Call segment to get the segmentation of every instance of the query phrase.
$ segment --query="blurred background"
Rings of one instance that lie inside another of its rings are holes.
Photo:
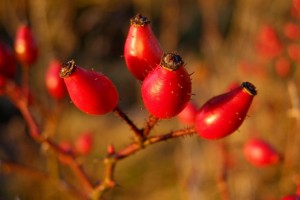
[[[129,19],[139,12],[150,20],[153,31],[159,40],[164,51],[176,51],[181,55],[192,78],[193,100],[199,107],[210,98],[226,91],[230,85],[248,80],[257,87],[258,94],[255,98],[248,117],[238,131],[226,138],[218,141],[208,141],[195,136],[172,140],[153,145],[122,161],[117,165],[116,178],[119,185],[105,195],[106,199],[152,199],[194,200],[203,199],[225,199],[224,187],[228,189],[229,199],[257,200],[278,199],[286,194],[295,193],[300,180],[299,93],[299,70],[300,50],[290,50],[289,45],[299,45],[300,34],[294,39],[289,38],[285,27],[288,22],[299,25],[300,7],[296,1],[266,0],[209,0],[143,0],[120,1],[114,0],[0,0],[0,40],[12,47],[16,30],[21,24],[26,23],[30,25],[38,43],[39,53],[38,61],[30,69],[30,86],[38,103],[31,109],[42,128],[58,142],[74,142],[78,136],[84,132],[91,132],[93,139],[93,147],[90,154],[79,158],[89,175],[95,181],[101,179],[107,144],[114,144],[118,150],[130,142],[133,136],[128,126],[113,114],[102,116],[89,116],[76,109],[68,99],[59,103],[52,101],[45,89],[44,78],[48,63],[55,58],[64,62],[74,58],[79,66],[100,71],[109,77],[115,83],[120,95],[120,106],[139,127],[143,126],[147,114],[140,97],[140,82],[134,79],[127,69],[123,57],[123,47],[130,24]],[[81,187],[76,181],[68,168],[58,162],[54,154],[32,141],[28,135],[26,125],[19,113],[5,97],[0,98],[0,199],[77,199],[68,186],[58,181],[61,177],[77,189]],[[250,165],[243,157],[243,146],[246,140],[254,136],[265,139],[277,149],[284,157],[283,161],[277,165],[259,169]],[[161,121],[154,129],[152,134],[166,133],[186,126],[175,118]],[[276,63],[283,56],[289,63],[283,66]],[[272,32],[262,31],[271,26]]]

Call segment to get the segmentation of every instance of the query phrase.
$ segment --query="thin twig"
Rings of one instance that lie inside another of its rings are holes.
[[[43,179],[49,178],[48,177],[48,175],[46,173],[36,169],[30,168],[32,167],[25,166],[25,165],[13,162],[1,159],[0,162],[1,171],[3,172],[10,173],[19,173],[23,175],[25,175],[32,178]]]
[[[65,151],[58,145],[53,141],[52,140],[41,135],[41,133],[38,126],[31,113],[28,106],[24,100],[24,94],[20,93],[20,91],[18,87],[12,82],[8,82],[8,83],[5,90],[7,95],[15,105],[20,111],[23,116],[26,123],[29,128],[29,133],[32,138],[37,142],[41,144],[45,143],[50,146],[52,150],[53,150],[60,155],[64,157],[64,160],[67,160],[70,167],[81,182],[86,191],[87,195],[88,194],[93,190],[93,185],[80,164],[76,161],[76,159],[75,155],[71,154],[70,153]]]
[[[113,112],[127,123],[133,131],[138,140],[139,141],[143,141],[144,139],[143,133],[141,129],[139,129],[127,115],[118,107],[116,107]]]
[[[194,127],[189,127],[191,128],[182,129],[170,132],[165,134],[157,135],[149,137],[144,141],[142,145],[141,144],[137,142],[133,142],[114,154],[110,154],[105,160],[105,172],[104,174],[103,181],[95,188],[94,193],[94,199],[101,198],[105,191],[106,191],[111,188],[112,188],[116,185],[114,179],[114,170],[118,161],[130,156],[147,146],[163,141],[180,137],[182,137],[194,134],[196,131]]]
[[[145,126],[143,130],[143,136],[146,137],[147,137],[152,129],[159,120],[159,119],[151,114],[149,114],[148,119],[146,122]]]
[[[221,142],[216,144],[218,145],[220,152],[221,160],[220,173],[217,178],[217,182],[220,193],[221,199],[224,200],[229,200],[230,198],[230,196],[228,186],[228,150],[227,143],[224,141],[219,141]]]

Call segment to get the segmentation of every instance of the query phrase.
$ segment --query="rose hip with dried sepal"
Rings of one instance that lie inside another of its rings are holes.
[[[255,138],[248,140],[245,144],[243,149],[244,155],[247,161],[254,166],[259,167],[264,167],[276,164],[280,161],[281,157],[277,150],[266,141],[261,139]]]
[[[92,70],[88,70],[78,66],[74,63],[76,62],[72,60],[68,62],[63,64],[59,75],[63,78],[67,88],[70,97],[75,106],[82,111],[88,114],[99,115],[105,114],[111,111],[116,108],[118,103],[119,97],[117,90],[115,86],[111,80],[101,73]]]
[[[191,96],[191,81],[190,76],[186,70],[184,66],[184,62],[178,54],[172,53],[164,53],[161,59],[161,63],[155,69],[151,71],[145,79],[142,84],[142,98],[145,106],[150,113],[156,117],[161,119],[174,117],[182,111],[189,101]]]
[[[36,41],[29,26],[25,25],[21,25],[18,29],[15,38],[15,42],[14,47],[17,59],[18,59],[20,63],[22,63],[23,66],[28,66],[32,64],[37,61],[38,55],[38,49]]]
[[[45,75],[45,85],[48,92],[51,97],[57,100],[61,100],[62,99],[66,96],[67,92],[65,83],[64,82],[63,78],[59,77],[59,73],[62,66],[60,62],[58,60],[54,59],[55,60],[50,61],[48,68]]]
[[[248,82],[243,82],[240,86],[225,93],[214,97],[207,101],[197,112],[195,119],[195,126],[199,136],[206,139],[219,139],[227,136],[237,130],[241,125],[247,115],[248,110],[252,102],[253,98],[257,93],[254,85]]]
[[[150,21],[145,17],[139,14],[138,13],[135,17],[130,20],[131,25],[125,42],[124,49],[124,56],[127,67],[132,74],[139,80],[144,80],[148,73],[157,66],[160,62],[161,57],[163,52],[157,39],[152,30],[150,25]]]

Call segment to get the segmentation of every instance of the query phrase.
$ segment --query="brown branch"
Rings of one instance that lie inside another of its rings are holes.
[[[143,133],[141,129],[139,129],[127,115],[118,107],[116,107],[113,111],[113,112],[127,123],[133,131],[135,135],[138,140],[139,141],[143,141],[144,139]]]
[[[221,141],[218,143],[217,144],[220,151],[221,160],[220,173],[217,178],[217,184],[219,189],[220,195],[222,200],[228,200],[230,199],[230,195],[228,187],[228,164],[229,160],[228,155],[228,147],[226,142],[225,141]]]
[[[141,144],[137,142],[133,142],[122,149],[116,153],[108,155],[104,162],[105,166],[105,170],[103,180],[95,189],[94,192],[94,198],[92,199],[97,199],[101,198],[105,191],[106,191],[111,188],[115,187],[116,184],[114,178],[114,170],[118,161],[119,161],[143,149],[147,146],[163,141],[180,137],[182,137],[194,134],[196,131],[194,127],[189,127],[191,128],[182,129],[170,132],[170,133],[163,134],[149,137]]]
[[[25,166],[25,165],[13,162],[1,159],[0,161],[1,171],[7,173],[19,173],[23,175],[25,175],[32,178],[43,179],[49,178],[48,177],[48,175],[46,173],[36,169],[34,169],[28,166]]]
[[[74,173],[79,180],[83,185],[87,195],[93,190],[93,186],[90,180],[80,164],[76,160],[76,156],[73,154],[64,150],[52,140],[43,136],[40,131],[38,126],[31,113],[27,104],[27,101],[25,100],[26,96],[14,82],[8,82],[6,86],[5,91],[7,95],[10,99],[20,111],[26,123],[29,128],[29,133],[32,138],[37,142],[41,144],[46,144],[50,146],[52,150],[53,150],[61,156],[62,156]]]
[[[147,137],[152,129],[156,124],[159,120],[159,119],[151,114],[149,114],[148,119],[146,122],[145,127],[143,130],[143,136],[146,137]]]

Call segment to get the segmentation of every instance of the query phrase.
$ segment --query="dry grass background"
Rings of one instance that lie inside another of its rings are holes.
[[[268,22],[281,31],[284,23],[289,19],[290,1],[273,0],[246,0],[242,1],[226,0],[161,0],[132,1],[102,0],[54,0],[50,1],[32,0],[1,0],[0,5],[0,39],[12,45],[15,31],[20,23],[26,21],[31,25],[39,44],[40,56],[38,61],[31,71],[31,86],[42,106],[54,109],[56,105],[47,96],[44,86],[44,73],[50,60],[55,57],[65,61],[74,58],[79,65],[101,71],[114,81],[120,93],[120,105],[137,124],[142,126],[147,115],[140,98],[140,83],[129,74],[122,57],[124,41],[129,27],[129,19],[137,13],[141,13],[150,19],[154,31],[166,51],[177,51],[182,55],[188,71],[192,72],[193,92],[193,100],[200,105],[213,96],[223,92],[233,82],[249,81],[256,85],[258,91],[248,117],[240,129],[229,137],[220,141],[206,141],[195,136],[156,144],[120,162],[116,170],[116,176],[119,186],[107,193],[106,199],[122,200],[131,199],[171,199],[176,200],[221,199],[217,180],[220,175],[222,160],[220,144],[227,145],[230,160],[227,183],[231,199],[256,200],[279,199],[282,195],[295,192],[296,184],[300,179],[299,125],[296,119],[290,117],[286,114],[291,107],[291,99],[287,90],[292,80],[299,94],[299,70],[297,64],[294,76],[289,80],[282,80],[275,75],[272,64],[249,69],[245,72],[238,67],[241,61],[248,60],[255,63],[258,59],[254,47],[254,40],[260,26]],[[26,126],[18,113],[5,99],[1,97],[0,152],[0,159],[12,161],[50,174],[49,179],[34,171],[8,170],[2,162],[0,174],[0,199],[74,199],[75,197],[67,192],[62,184],[58,182],[57,176],[63,177],[79,188],[68,169],[58,164],[55,156],[29,139],[26,134]],[[106,146],[113,143],[118,150],[131,140],[132,134],[126,124],[112,114],[97,117],[85,115],[79,111],[67,100],[59,114],[53,118],[50,113],[41,114],[40,107],[32,108],[37,120],[47,131],[55,133],[53,137],[58,141],[65,140],[73,140],[83,131],[90,130],[94,136],[94,146],[91,155],[81,158],[87,173],[97,181],[102,174],[103,166],[102,160],[106,154]],[[277,166],[261,169],[257,169],[247,164],[242,155],[242,144],[253,135],[258,135],[267,140],[286,156],[285,161]],[[153,134],[165,133],[183,126],[176,119],[162,120],[154,130]]]

